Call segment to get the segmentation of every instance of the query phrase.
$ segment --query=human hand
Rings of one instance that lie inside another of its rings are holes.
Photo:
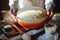
[[[16,18],[17,12],[18,9],[16,7],[12,7],[9,11],[9,13],[12,19],[16,22],[17,22],[17,16]]]
[[[10,12],[15,16],[17,15],[18,8],[14,6],[15,7],[10,8]]]

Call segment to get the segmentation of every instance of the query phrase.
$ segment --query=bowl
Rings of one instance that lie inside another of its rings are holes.
[[[45,14],[47,14],[45,9],[38,7],[26,7],[21,9],[17,12],[18,24],[20,24],[23,28],[28,29],[36,29],[42,27],[42,25],[44,25],[48,16]]]

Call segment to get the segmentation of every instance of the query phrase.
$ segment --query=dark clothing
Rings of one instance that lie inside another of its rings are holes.
[[[8,5],[9,1],[10,0],[0,0],[0,10],[9,10],[9,3]]]

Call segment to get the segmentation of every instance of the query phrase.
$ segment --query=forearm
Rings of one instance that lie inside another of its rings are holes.
[[[10,8],[17,7],[18,3],[18,0],[9,0],[9,4]]]

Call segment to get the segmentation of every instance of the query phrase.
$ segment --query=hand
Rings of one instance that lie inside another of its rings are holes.
[[[9,13],[12,18],[16,23],[17,21],[17,19],[16,14],[18,13],[16,13],[18,9],[15,7],[14,7],[10,9]]]
[[[12,19],[16,22],[18,22],[17,17],[12,14],[11,15]]]
[[[15,17],[17,14],[18,8],[16,7],[12,7],[10,10],[10,11]]]

